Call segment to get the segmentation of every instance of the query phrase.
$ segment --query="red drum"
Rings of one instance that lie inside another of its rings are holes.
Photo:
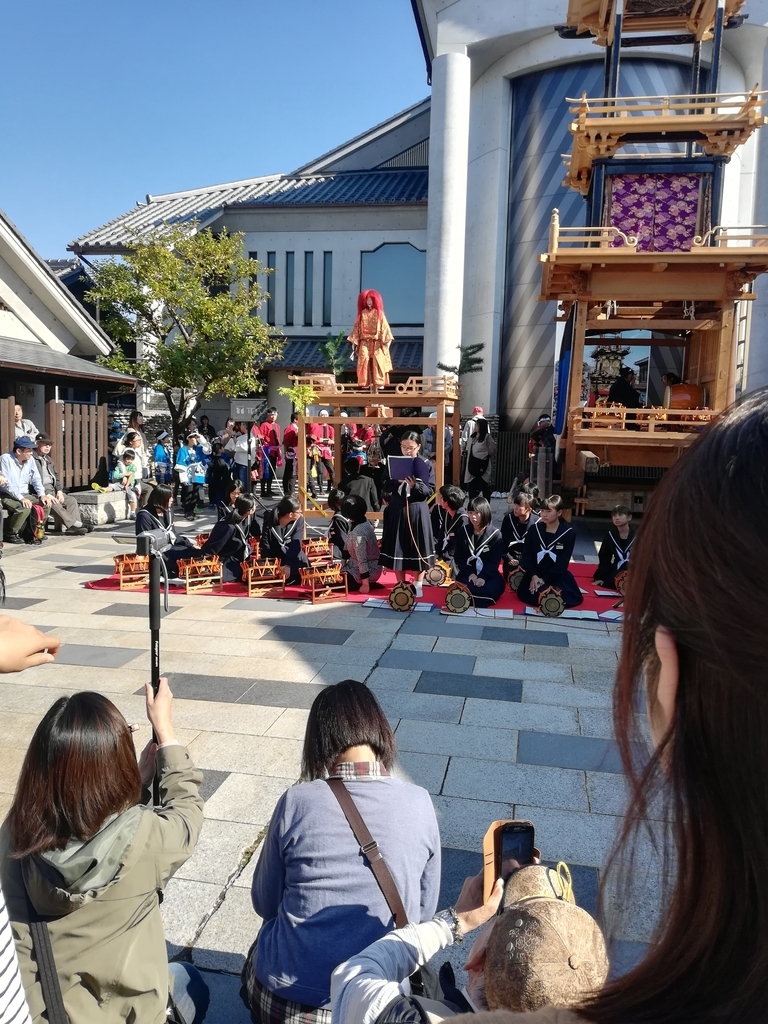
[[[665,388],[663,403],[664,408],[685,410],[705,408],[706,403],[706,392],[703,386],[682,382]]]

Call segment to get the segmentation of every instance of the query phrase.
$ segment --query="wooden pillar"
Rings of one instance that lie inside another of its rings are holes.
[[[452,461],[451,470],[451,483],[461,486],[460,474],[461,470],[461,453],[460,446],[461,424],[460,399],[457,399],[453,407],[454,411],[452,416],[453,436]]]
[[[54,459],[57,453],[60,449],[62,428],[60,422],[57,418],[56,402],[55,400],[56,390],[55,385],[45,384],[45,431],[51,438],[53,442]]]
[[[570,489],[579,487],[583,484],[584,470],[576,463],[576,451],[570,419],[570,410],[579,408],[581,399],[581,387],[583,367],[588,302],[578,301],[572,340],[571,359],[568,388],[568,393],[565,397],[567,412],[566,458],[563,473],[563,487]],[[558,402],[562,399],[558,394]]]
[[[96,453],[97,473],[103,486],[109,478],[108,424],[108,412],[107,395],[105,391],[99,391],[97,397],[98,405],[96,435]]]
[[[734,308],[732,304],[722,310],[722,320],[719,337],[716,374],[713,388],[712,407],[719,412],[732,403],[734,396],[733,365],[734,335]]]
[[[14,416],[15,398],[15,394],[0,398],[0,451],[4,453],[11,451],[12,446],[15,435],[15,420]]]
[[[298,420],[298,442],[296,476],[297,480],[298,496],[303,514],[307,512],[307,499],[306,495],[307,487],[307,459],[306,426],[304,418],[304,412],[300,412]]]
[[[435,463],[436,485],[437,491],[444,484],[445,468],[445,401],[440,401],[437,406],[436,435],[435,444],[436,459]]]

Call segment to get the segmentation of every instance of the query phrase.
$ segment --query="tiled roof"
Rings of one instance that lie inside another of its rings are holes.
[[[136,378],[104,367],[85,358],[55,351],[42,344],[31,344],[17,341],[12,339],[0,338],[0,367],[23,369],[38,373],[42,373],[125,384],[135,384]]]
[[[75,240],[67,247],[76,253],[117,254],[125,251],[134,237],[166,225],[182,225],[197,221],[201,228],[219,217],[223,210],[267,206],[388,204],[397,203],[426,203],[428,172],[424,169],[379,170],[305,176],[276,176],[223,184],[202,189],[148,197],[146,202]]]
[[[269,366],[292,370],[328,370],[327,362],[320,349],[323,339],[311,338],[290,338],[283,349],[281,357],[270,362]],[[394,340],[390,350],[394,372],[421,372],[423,343],[420,339]],[[354,368],[350,360],[350,371]]]

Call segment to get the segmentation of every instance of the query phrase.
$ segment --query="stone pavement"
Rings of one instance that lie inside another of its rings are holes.
[[[594,622],[522,619],[474,621],[422,612],[408,615],[341,602],[314,607],[297,602],[170,593],[170,611],[161,624],[161,662],[174,690],[177,732],[205,774],[206,819],[197,851],[167,887],[163,910],[170,955],[188,957],[203,969],[214,993],[210,1021],[247,1022],[237,995],[239,970],[260,923],[250,904],[249,886],[259,846],[277,798],[298,778],[302,740],[309,707],[322,686],[350,677],[364,680],[376,694],[395,729],[399,752],[397,771],[432,793],[443,843],[442,907],[454,901],[464,877],[479,870],[482,837],[490,820],[516,817],[533,820],[544,860],[564,859],[571,865],[578,902],[594,911],[598,882],[624,809],[625,789],[611,727],[611,693],[620,638],[615,626]],[[0,694],[0,817],[6,813],[26,746],[39,719],[58,695],[89,687],[109,695],[131,722],[141,723],[136,744],[143,746],[149,735],[141,689],[148,674],[147,595],[84,590],[83,582],[109,574],[113,555],[122,550],[106,529],[81,538],[50,537],[39,548],[6,547],[3,564],[9,584],[5,611],[60,637],[63,644],[57,663],[1,679]],[[639,956],[656,919],[658,884],[646,850],[641,852],[646,871],[630,925],[624,925],[614,945],[614,970],[623,970]],[[594,560],[594,546],[585,532],[579,557]],[[460,968],[467,950],[458,946],[450,958]]]

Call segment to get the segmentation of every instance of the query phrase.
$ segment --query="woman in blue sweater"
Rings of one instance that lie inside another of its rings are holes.
[[[372,692],[361,682],[347,680],[324,689],[314,701],[307,724],[302,761],[302,782],[288,789],[277,803],[254,875],[252,887],[252,904],[264,923],[244,967],[243,979],[253,1020],[264,1024],[300,1018],[308,1024],[330,1024],[330,976],[336,966],[394,927],[393,915],[326,779],[342,779],[391,872],[410,922],[430,920],[436,908],[440,881],[440,837],[433,807],[427,790],[390,776],[396,753],[395,740],[385,716]]]

